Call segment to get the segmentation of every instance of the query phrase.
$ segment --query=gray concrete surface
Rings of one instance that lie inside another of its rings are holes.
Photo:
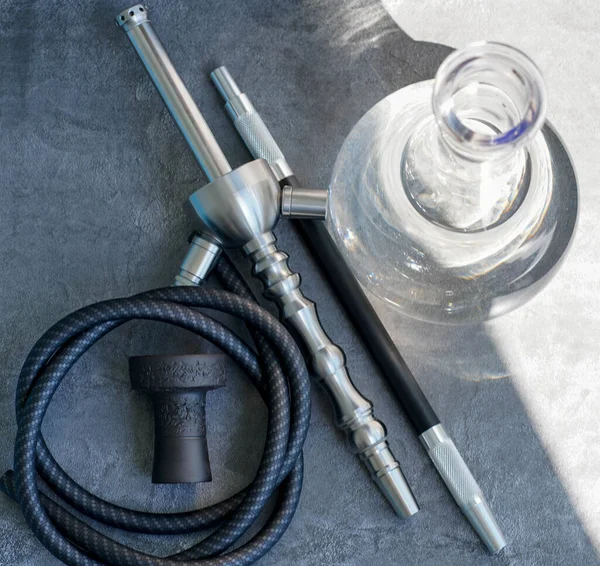
[[[593,102],[598,97],[598,72],[587,74],[593,46],[589,43],[585,57],[573,48],[568,58],[552,61],[561,69],[583,68],[573,93],[571,73],[552,74],[551,88],[559,91],[549,111],[578,111],[556,124],[572,149],[582,182],[583,202],[579,237],[561,273],[539,297],[515,313],[485,325],[453,329],[415,323],[375,303],[403,353],[485,491],[510,542],[501,555],[489,557],[443,487],[391,395],[295,233],[282,224],[277,236],[304,277],[305,292],[317,301],[326,328],[347,353],[352,376],[389,427],[390,440],[423,509],[411,522],[398,521],[332,426],[330,407],[316,388],[311,430],[305,449],[306,479],[300,507],[289,532],[261,564],[508,565],[598,564],[599,449],[595,345],[600,331],[596,292],[598,254],[592,232],[600,210],[595,188],[594,117],[569,104],[571,94]],[[168,284],[185,246],[188,227],[180,202],[205,181],[122,32],[113,25],[113,16],[126,6],[115,0],[92,2],[5,1],[0,2],[0,153],[3,169],[0,197],[0,357],[0,469],[11,468],[15,424],[13,397],[20,364],[36,338],[58,318],[87,303]],[[433,14],[416,2],[329,1],[168,2],[156,0],[150,5],[157,30],[232,163],[240,164],[248,158],[206,76],[217,64],[227,64],[259,108],[295,169],[308,186],[324,186],[340,143],[358,118],[382,97],[401,86],[432,76],[449,48],[414,40],[425,39],[460,46],[457,30],[477,16],[497,20],[473,29],[489,39],[491,30],[507,29],[520,13],[473,2],[454,2],[455,13],[432,1]],[[148,400],[128,390],[127,357],[135,354],[209,351],[212,346],[155,324],[131,324],[92,348],[61,387],[45,422],[45,435],[60,464],[81,484],[112,501],[139,509],[180,510],[203,505],[233,492],[251,480],[260,454],[265,423],[265,410],[243,375],[233,375],[227,388],[213,393],[207,416],[214,482],[205,486],[151,486],[152,428]],[[0,494],[0,565],[57,565],[30,533],[16,504]],[[555,1],[537,21],[528,7],[528,52],[537,59],[535,36],[547,47],[551,34],[542,24],[562,9]],[[583,19],[579,30],[569,17],[553,23],[594,39],[593,23]],[[139,545],[163,554],[174,546],[169,541],[148,537]]]

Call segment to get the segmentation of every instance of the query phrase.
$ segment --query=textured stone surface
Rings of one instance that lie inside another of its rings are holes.
[[[600,498],[597,411],[599,395],[594,373],[600,321],[597,312],[598,253],[592,233],[600,210],[592,179],[599,162],[581,149],[593,139],[582,139],[577,121],[598,120],[575,110],[569,89],[552,93],[551,108],[574,109],[567,122],[556,124],[574,150],[584,193],[579,239],[561,274],[539,297],[518,312],[485,326],[454,329],[422,325],[375,305],[497,513],[510,544],[499,557],[489,557],[446,492],[391,395],[295,233],[282,223],[277,233],[293,267],[303,273],[305,293],[317,302],[325,327],[346,352],[353,377],[389,428],[390,441],[423,509],[411,522],[398,521],[332,426],[330,405],[315,388],[312,427],[305,449],[306,479],[300,508],[287,534],[261,564],[504,565],[598,564],[598,556],[591,541],[597,534]],[[126,6],[115,0],[95,2],[0,1],[0,154],[3,164],[0,197],[0,311],[2,318],[0,344],[0,469],[10,468],[15,425],[13,398],[20,363],[37,337],[58,318],[87,303],[169,284],[185,248],[189,228],[180,204],[204,180],[122,31],[112,24],[114,15]],[[206,75],[219,64],[226,64],[252,99],[302,180],[309,186],[325,186],[337,151],[354,122],[379,99],[405,84],[431,77],[449,49],[411,40],[378,3],[367,1],[155,1],[150,6],[157,31],[234,166],[248,158]],[[241,374],[232,374],[226,388],[212,392],[207,417],[213,484],[175,487],[151,485],[152,429],[149,399],[129,390],[128,355],[210,352],[212,347],[177,330],[150,323],[135,323],[118,330],[86,355],[59,390],[45,422],[45,435],[59,462],[83,485],[119,504],[159,511],[187,509],[228,496],[251,480],[261,451],[266,417],[258,396]],[[507,28],[518,13],[497,16],[500,9],[465,1],[450,3],[470,12],[459,20],[436,19],[436,11],[419,16],[418,2],[390,2],[385,5],[401,24],[405,14],[412,36],[456,44],[454,35],[419,35],[419,29],[470,28],[469,22],[497,19]],[[33,538],[14,503],[0,494],[0,564],[47,566],[58,564]],[[573,52],[580,60],[551,60],[558,69],[550,87],[575,80],[565,72],[580,65],[577,96],[598,97],[598,71],[585,75],[594,58]],[[597,25],[570,15],[553,27],[594,39]],[[561,10],[553,1],[540,20],[527,17],[530,53],[536,35],[548,44],[543,23]],[[165,541],[147,537],[145,548],[165,552]],[[474,28],[490,38],[491,23]]]

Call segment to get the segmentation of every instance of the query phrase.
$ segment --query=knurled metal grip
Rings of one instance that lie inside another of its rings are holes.
[[[293,173],[279,147],[270,132],[246,95],[240,91],[225,66],[217,69],[211,73],[211,79],[226,102],[225,107],[234,125],[255,159],[265,159],[271,166],[278,181],[291,176]]]
[[[400,468],[387,443],[385,426],[374,417],[372,403],[361,394],[353,384],[347,371],[344,352],[331,341],[320,324],[315,304],[304,296],[300,288],[301,278],[288,267],[288,254],[277,249],[275,236],[271,231],[254,239],[242,248],[253,264],[253,274],[261,280],[265,287],[264,296],[278,305],[283,319],[299,333],[310,352],[309,359],[312,371],[331,399],[336,415],[337,426],[346,432],[350,447],[366,465],[375,481],[398,515],[405,518],[415,514],[419,508]]]
[[[495,553],[499,551],[506,545],[506,541],[491,512],[480,488],[453,442],[447,434],[442,425],[438,424],[420,435],[420,439],[428,454],[455,500],[474,528],[491,552]]]
[[[260,156],[276,167],[279,166],[278,180],[287,177],[291,172],[283,169],[282,164],[286,163],[283,154],[270,133],[259,114],[252,110],[238,115],[232,116],[232,120],[241,137],[245,142],[253,156]]]

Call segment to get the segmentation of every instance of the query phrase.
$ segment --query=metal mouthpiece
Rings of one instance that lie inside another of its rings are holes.
[[[449,437],[442,425],[438,424],[420,435],[421,441],[442,478],[459,506],[477,533],[492,553],[497,553],[506,545],[506,541],[489,507],[479,486],[469,470],[453,442]]]

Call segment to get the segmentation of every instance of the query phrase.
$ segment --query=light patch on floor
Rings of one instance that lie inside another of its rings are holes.
[[[596,0],[587,0],[576,3],[544,0],[489,2],[474,0],[428,0],[383,0],[384,7],[400,27],[416,40],[429,41],[460,47],[477,40],[493,40],[508,43],[525,51],[540,67],[545,78],[548,94],[548,117],[561,135],[574,161],[580,185],[581,204],[578,231],[569,255],[555,279],[538,297],[521,309],[490,324],[490,331],[513,377],[513,381],[591,540],[600,549],[600,482],[596,471],[600,466],[600,435],[596,418],[600,411],[600,388],[597,376],[600,360],[597,344],[600,337],[600,297],[597,291],[600,280],[600,248],[597,244],[597,228],[600,218],[600,193],[597,186],[600,175],[600,161],[597,157],[600,138],[600,69],[597,56],[597,46],[600,40],[600,14]]]

